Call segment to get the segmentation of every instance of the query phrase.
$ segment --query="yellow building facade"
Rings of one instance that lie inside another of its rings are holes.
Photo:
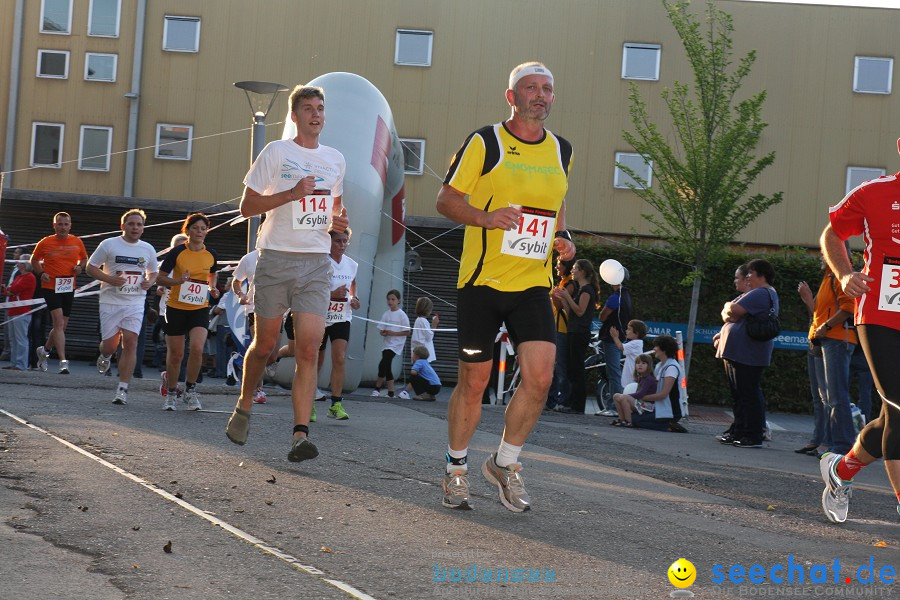
[[[332,71],[349,71],[368,78],[390,102],[399,136],[409,140],[406,211],[411,216],[435,217],[434,200],[450,158],[471,130],[509,117],[504,93],[510,68],[527,60],[542,60],[554,73],[557,99],[546,126],[573,142],[575,160],[568,199],[568,221],[572,229],[613,234],[651,234],[642,214],[649,210],[624,184],[615,160],[643,162],[623,140],[622,131],[630,128],[628,86],[636,83],[663,131],[670,131],[668,115],[659,95],[676,81],[693,83],[684,51],[658,0],[374,0],[337,0],[323,5],[297,0],[0,0],[0,147],[6,188],[180,201],[209,206],[239,198],[248,161],[250,116],[245,95],[231,84],[247,79],[295,85]],[[891,89],[900,10],[779,4],[722,0],[717,5],[734,16],[736,58],[755,48],[758,58],[741,93],[768,91],[759,154],[776,151],[776,163],[762,174],[751,193],[784,191],[784,200],[739,235],[742,242],[813,246],[827,219],[827,206],[841,199],[849,185],[900,168],[895,142],[900,133],[900,92]],[[281,94],[268,119],[268,140],[279,139],[287,98]]]

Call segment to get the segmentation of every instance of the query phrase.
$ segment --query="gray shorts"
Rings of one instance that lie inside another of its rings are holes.
[[[288,309],[295,312],[326,316],[330,295],[331,280],[333,268],[327,254],[297,253],[261,249],[255,273],[255,288],[254,297],[255,313],[262,318],[281,318]]]

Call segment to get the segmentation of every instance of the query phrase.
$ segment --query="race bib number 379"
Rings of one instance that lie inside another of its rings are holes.
[[[882,267],[881,280],[878,309],[883,311],[900,312],[900,258],[889,257],[885,257]]]
[[[501,253],[514,256],[539,260],[545,260],[550,250],[556,229],[556,212],[549,210],[527,207],[521,207],[522,216],[516,229],[504,232]]]
[[[326,231],[330,225],[334,199],[329,190],[316,190],[311,194],[291,203],[293,226],[293,230],[317,230]]]

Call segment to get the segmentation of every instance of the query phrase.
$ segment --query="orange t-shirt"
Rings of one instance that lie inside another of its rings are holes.
[[[88,256],[82,241],[74,235],[68,235],[62,239],[55,235],[51,235],[44,238],[38,243],[32,255],[32,259],[43,260],[43,269],[50,277],[49,281],[40,283],[43,289],[55,289],[54,278],[59,277],[70,277],[75,275],[73,268]]]

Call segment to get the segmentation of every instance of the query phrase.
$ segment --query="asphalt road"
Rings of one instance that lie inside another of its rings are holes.
[[[520,515],[505,510],[479,472],[480,463],[496,448],[502,428],[502,407],[486,407],[469,453],[475,511],[450,511],[440,506],[440,484],[446,441],[445,402],[428,403],[351,395],[345,404],[352,418],[341,423],[324,417],[327,403],[316,403],[321,418],[311,431],[321,456],[298,465],[286,461],[292,426],[288,391],[274,390],[267,405],[255,407],[248,445],[239,448],[224,437],[224,426],[237,392],[214,379],[200,386],[205,411],[163,413],[155,379],[134,381],[127,407],[111,405],[114,383],[81,364],[71,374],[0,372],[0,598],[151,598],[156,599],[267,598],[665,598],[674,590],[665,572],[679,556],[692,561],[698,574],[691,590],[698,598],[778,595],[890,597],[894,587],[877,580],[885,565],[900,571],[900,518],[882,466],[876,464],[859,475],[848,522],[839,527],[825,522],[820,509],[821,486],[816,459],[791,452],[808,438],[810,418],[770,414],[777,435],[763,450],[719,446],[711,436],[723,428],[712,411],[688,424],[688,435],[609,428],[604,417],[551,414],[543,416],[522,455],[525,478],[535,509]],[[772,565],[794,563],[793,582],[772,583]],[[763,583],[742,582],[735,564]],[[870,556],[877,582],[860,582],[867,577]]]

